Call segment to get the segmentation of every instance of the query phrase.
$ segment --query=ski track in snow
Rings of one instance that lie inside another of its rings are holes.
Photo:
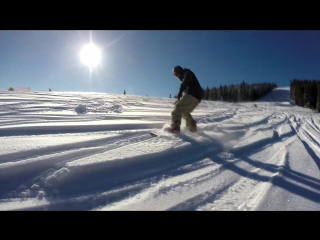
[[[193,114],[198,123],[198,133],[190,133],[183,127],[180,135],[172,135],[164,131],[170,120],[174,99],[98,93],[74,93],[70,92],[44,93],[39,92],[20,94],[1,92],[0,97],[0,179],[0,210],[78,210],[111,211],[115,210],[198,211],[313,210],[320,210],[320,123],[318,114],[309,109],[295,106],[290,98],[288,88],[278,88],[256,103],[230,103],[214,101],[202,101]],[[153,137],[148,133],[152,130],[159,131],[160,137]],[[299,196],[293,199],[289,193],[293,193]],[[303,199],[307,203],[298,205]]]

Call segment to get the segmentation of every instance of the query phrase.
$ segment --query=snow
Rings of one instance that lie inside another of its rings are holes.
[[[175,99],[102,93],[66,92],[41,92],[15,93],[2,91],[0,95],[0,211],[21,210],[53,211],[59,210],[108,211],[289,211],[320,211],[320,117],[313,110],[296,106],[291,98],[288,87],[276,89],[259,101],[234,103],[214,101],[202,101],[193,114],[198,123],[198,132],[192,134],[183,126],[180,136],[164,132],[165,127],[169,126],[170,116]],[[149,131],[157,131],[161,136],[152,138]]]

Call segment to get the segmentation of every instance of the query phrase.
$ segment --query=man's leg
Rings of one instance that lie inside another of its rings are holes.
[[[190,113],[194,111],[194,109],[198,106],[199,102],[198,99],[194,98],[193,96],[189,95],[188,98],[190,98],[190,105],[182,115],[182,118],[185,119],[186,123],[186,125],[189,129],[189,130],[193,132],[197,131],[196,125],[196,121],[195,121]]]
[[[195,106],[195,99],[198,103],[198,100],[192,96],[188,94],[185,94],[178,102],[175,106],[171,114],[171,126],[177,130],[180,130],[181,120],[182,116],[184,116],[184,113],[192,111],[198,105],[196,104]]]

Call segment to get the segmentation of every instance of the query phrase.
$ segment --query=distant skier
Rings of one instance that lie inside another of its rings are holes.
[[[203,90],[196,76],[190,69],[184,68],[180,66],[173,67],[173,75],[177,77],[181,82],[180,88],[177,96],[178,100],[176,103],[174,108],[171,114],[171,122],[170,131],[174,133],[179,133],[180,131],[181,120],[182,118],[186,121],[186,125],[191,132],[197,132],[197,127],[196,122],[190,113],[196,108],[201,101],[204,95]],[[183,91],[186,94],[182,95]]]

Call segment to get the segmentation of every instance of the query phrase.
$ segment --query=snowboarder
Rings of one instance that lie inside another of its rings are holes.
[[[196,76],[190,69],[184,68],[180,66],[173,67],[173,75],[177,77],[181,82],[180,88],[177,96],[178,100],[176,103],[174,108],[171,114],[171,120],[170,131],[174,133],[179,133],[180,131],[181,120],[182,118],[186,121],[186,125],[188,129],[192,132],[197,132],[197,127],[196,122],[190,113],[196,108],[201,101],[204,95],[203,90]],[[183,91],[186,94],[182,95]]]

